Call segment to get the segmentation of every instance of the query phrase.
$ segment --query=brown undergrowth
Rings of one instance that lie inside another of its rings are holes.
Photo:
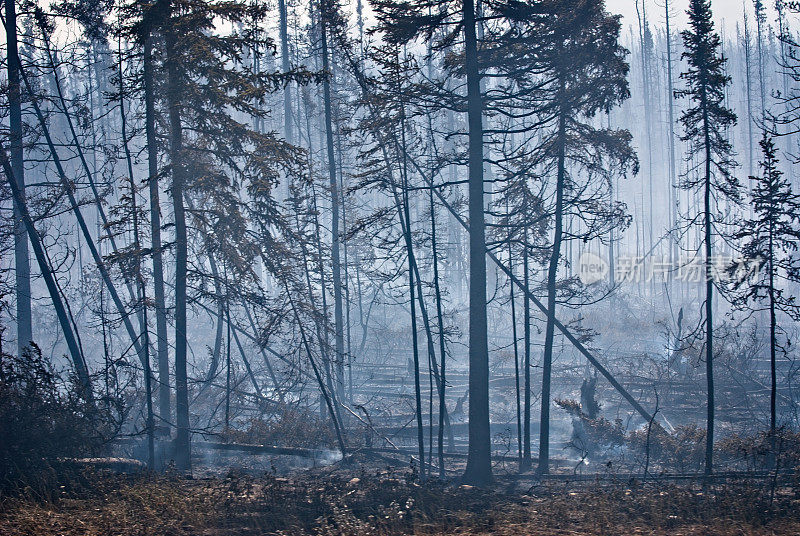
[[[0,535],[238,535],[261,534],[287,535],[514,534],[591,534],[606,535],[651,534],[800,534],[800,492],[791,482],[772,495],[762,483],[728,484],[704,488],[699,484],[634,483],[578,484],[546,482],[529,489],[501,481],[491,490],[479,490],[451,483],[416,483],[410,471],[351,467],[306,472],[290,479],[270,475],[254,478],[232,473],[224,478],[197,480],[151,475],[122,476],[98,474],[84,480],[91,485],[75,486],[57,499],[45,502],[19,498],[2,500],[0,512]]]

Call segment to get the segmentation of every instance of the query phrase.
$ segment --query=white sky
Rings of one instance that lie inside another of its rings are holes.
[[[736,23],[743,20],[743,5],[747,9],[751,23],[754,23],[754,15],[753,0],[712,0],[711,5],[717,31],[721,31],[724,27],[725,33],[729,35],[735,33]],[[636,0],[606,0],[606,7],[608,12],[623,15],[623,28],[637,24],[636,7]],[[669,0],[671,11],[671,27],[680,31],[686,27],[687,20],[686,11],[690,0]],[[665,20],[665,0],[644,0],[648,19],[655,26],[662,26]],[[773,6],[774,0],[763,0],[767,10],[768,24],[774,24],[775,18]]]

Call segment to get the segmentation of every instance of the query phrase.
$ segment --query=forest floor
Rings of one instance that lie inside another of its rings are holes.
[[[800,535],[800,490],[797,485],[771,487],[769,482],[727,483],[704,487],[699,483],[681,484],[658,482],[541,482],[532,487],[515,479],[503,480],[502,476],[490,490],[439,482],[417,483],[412,471],[402,468],[335,466],[301,472],[286,478],[268,474],[258,477],[239,474],[198,479],[148,475],[85,475],[61,489],[59,498],[48,500],[4,497],[0,503],[0,535],[104,535],[309,535],[494,534],[567,535],[574,534],[621,535],[644,534],[697,535],[757,534],[762,535]]]

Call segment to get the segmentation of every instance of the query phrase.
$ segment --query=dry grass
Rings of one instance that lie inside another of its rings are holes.
[[[238,475],[206,480],[190,480],[158,476],[97,476],[91,479],[91,486],[64,492],[59,500],[46,502],[17,498],[3,500],[0,510],[0,535],[246,535],[253,534],[310,535],[489,534],[504,535],[521,534],[544,535],[586,534],[609,535],[650,534],[692,534],[715,535],[742,534],[800,534],[800,494],[795,487],[781,488],[770,505],[769,494],[758,485],[722,485],[704,490],[698,485],[544,484],[527,491],[513,490],[503,483],[489,491],[438,483],[420,485],[412,481],[407,471],[380,470],[360,471],[349,468],[306,473],[290,480],[267,475],[258,479]]]

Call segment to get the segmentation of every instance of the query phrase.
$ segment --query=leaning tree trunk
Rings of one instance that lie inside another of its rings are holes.
[[[87,366],[74,333],[53,272],[47,260],[44,249],[27,208],[22,192],[13,173],[12,168],[4,148],[0,144],[0,161],[13,197],[13,201],[30,240],[36,260],[52,301],[74,366],[83,391],[83,395],[89,403],[93,405],[93,398],[90,378]]]
[[[67,177],[48,127],[46,119],[36,99],[30,83],[24,71],[20,69],[19,73],[28,94],[32,97],[30,101],[33,108],[46,143],[50,153],[64,192],[83,236],[103,281],[122,320],[136,353],[143,359],[143,350],[138,335],[134,329],[129,317],[112,281],[106,265],[95,244],[81,211],[70,181]]]
[[[523,448],[523,442],[520,383],[519,351],[518,342],[517,321],[516,304],[514,290],[514,283],[509,277],[510,290],[510,296],[512,332],[514,357],[515,379],[515,397],[517,428],[517,437],[519,464],[520,473],[524,467]],[[511,232],[509,231],[508,244],[509,264],[509,268],[513,273],[514,265],[512,239]]]

